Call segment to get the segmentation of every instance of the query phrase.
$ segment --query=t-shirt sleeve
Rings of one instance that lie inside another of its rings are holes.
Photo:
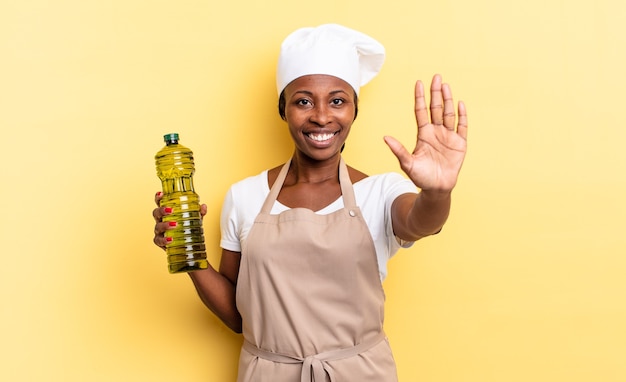
[[[408,248],[412,246],[414,242],[402,240],[396,236],[393,231],[393,227],[391,215],[392,208],[391,207],[396,198],[402,194],[411,193],[418,193],[416,186],[411,181],[396,173],[390,173],[387,180],[388,184],[385,188],[385,212],[386,210],[385,222],[386,236],[390,239],[389,244],[391,256],[400,248]]]
[[[229,189],[224,199],[220,217],[220,224],[221,236],[220,245],[223,249],[238,252],[242,250],[241,244],[245,239],[255,219],[258,214],[269,191],[267,183],[267,171],[264,171],[257,175],[246,178],[232,185]]]
[[[227,193],[222,207],[220,221],[221,237],[220,246],[224,249],[236,252],[241,252],[241,246],[239,237],[240,230],[239,223],[240,225],[240,220],[237,215],[238,214],[234,199],[234,194],[232,186]]]

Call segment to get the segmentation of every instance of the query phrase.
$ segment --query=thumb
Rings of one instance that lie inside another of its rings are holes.
[[[403,170],[411,167],[411,155],[405,147],[396,139],[390,136],[385,136],[384,139],[385,142],[393,153],[397,158],[399,162],[401,167]]]

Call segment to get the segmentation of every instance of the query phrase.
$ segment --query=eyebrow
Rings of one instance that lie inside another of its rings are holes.
[[[296,94],[303,94],[311,96],[313,96],[313,94],[311,91],[305,90],[299,90],[294,92],[294,96]],[[334,90],[329,92],[329,95],[334,95],[339,93],[343,93],[347,95],[350,94],[345,91],[341,89],[337,89],[339,90]]]

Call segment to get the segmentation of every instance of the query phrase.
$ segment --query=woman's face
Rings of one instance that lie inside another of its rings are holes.
[[[336,77],[327,75],[306,75],[298,78],[290,83],[284,90],[285,100],[285,119],[288,124],[289,130],[298,151],[310,158],[316,160],[322,160],[327,159],[339,153],[343,144],[347,138],[352,123],[355,117],[355,94],[353,88],[346,82]]]

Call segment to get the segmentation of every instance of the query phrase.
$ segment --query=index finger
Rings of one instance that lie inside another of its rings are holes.
[[[425,126],[429,123],[429,119],[428,112],[426,105],[424,90],[424,86],[422,82],[418,80],[415,86],[415,104],[414,108],[418,129]]]
[[[155,194],[155,198],[154,199],[157,206],[160,206],[160,201],[163,197],[163,192],[160,191]]]

